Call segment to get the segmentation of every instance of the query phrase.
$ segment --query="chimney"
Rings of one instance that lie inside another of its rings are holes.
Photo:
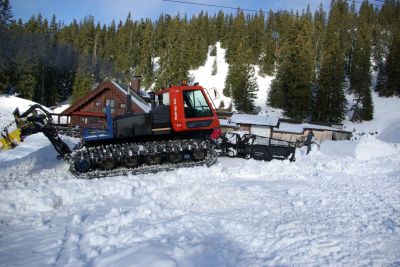
[[[128,114],[132,113],[132,101],[130,91],[131,90],[129,85],[127,88],[127,98],[126,109],[126,113]]]
[[[134,91],[132,92],[139,93],[140,89],[141,76],[135,75],[130,83],[130,88]]]

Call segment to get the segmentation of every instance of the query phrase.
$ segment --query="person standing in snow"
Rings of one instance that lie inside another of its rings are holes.
[[[305,142],[304,143],[307,147],[307,153],[305,154],[309,154],[309,153],[311,150],[311,144],[312,144],[314,140],[314,136],[315,137],[312,129],[310,129]]]

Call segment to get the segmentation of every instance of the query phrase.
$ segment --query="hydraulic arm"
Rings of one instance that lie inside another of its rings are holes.
[[[21,134],[21,141],[24,137],[40,132],[42,132],[50,141],[59,155],[58,158],[68,158],[71,152],[71,151],[67,144],[65,144],[59,136],[54,126],[51,114],[40,105],[37,104],[32,106],[22,114],[20,114],[18,107],[14,112],[15,121],[19,130]]]

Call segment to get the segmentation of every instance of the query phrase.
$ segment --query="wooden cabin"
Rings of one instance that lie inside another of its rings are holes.
[[[306,123],[302,123],[286,122],[282,120],[279,125],[280,126],[273,129],[272,137],[278,139],[290,141],[294,142],[297,140],[305,140],[310,130],[313,130],[314,136],[317,141],[320,142],[327,140],[349,140],[351,136],[351,132],[345,131],[337,126],[333,127],[328,125],[314,124]]]
[[[70,116],[70,126],[84,128],[106,128],[105,107],[109,104],[111,108],[112,117],[134,113],[148,113],[152,107],[143,99],[140,89],[140,79],[134,79],[129,85],[125,85],[112,81],[106,81],[99,85],[69,107],[60,114]]]
[[[240,130],[240,128],[236,123],[230,122],[226,119],[219,119],[220,123],[220,127],[223,133],[238,131]]]

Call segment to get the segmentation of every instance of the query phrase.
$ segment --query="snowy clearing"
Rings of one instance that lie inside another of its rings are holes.
[[[262,162],[251,160],[220,158],[217,164],[209,168],[201,167],[154,174],[89,180],[80,180],[71,175],[66,164],[56,159],[56,153],[43,135],[37,134],[29,138],[14,150],[1,153],[0,164],[2,175],[0,186],[0,266],[35,266],[53,265],[80,266],[274,266],[278,265],[307,266],[333,265],[340,266],[397,266],[400,262],[400,149],[396,144],[377,145],[381,141],[368,135],[358,142],[330,142],[306,156],[303,150],[297,150],[297,162],[282,161]]]

